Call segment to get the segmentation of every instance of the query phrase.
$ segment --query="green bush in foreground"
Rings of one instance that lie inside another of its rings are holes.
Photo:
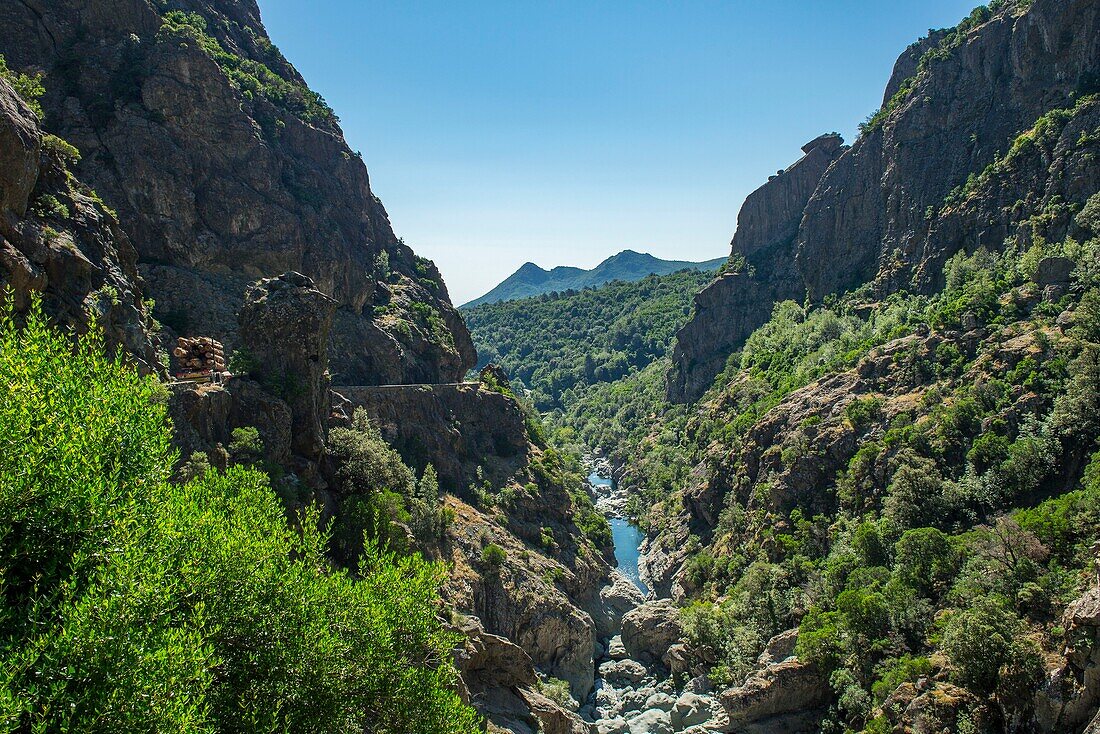
[[[367,543],[357,579],[333,568],[325,556],[327,538],[308,511],[293,529],[263,473],[239,466],[223,474],[210,470],[183,485],[167,481],[173,461],[160,386],[103,355],[102,340],[92,334],[74,344],[34,310],[23,329],[15,326],[9,306],[0,317],[0,499],[0,731],[165,732],[475,732],[477,715],[458,700],[449,652],[454,641],[434,616],[442,570],[415,557],[397,559]]]

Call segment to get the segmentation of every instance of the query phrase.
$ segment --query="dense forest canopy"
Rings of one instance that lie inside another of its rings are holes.
[[[635,282],[620,281],[578,291],[557,292],[531,298],[487,304],[462,310],[479,354],[479,367],[492,362],[503,367],[511,378],[530,391],[529,397],[539,410],[561,409],[573,401],[573,393],[583,393],[589,386],[611,382],[642,369],[666,353],[677,330],[689,316],[692,296],[715,276],[713,272],[683,270],[667,275],[652,275]]]

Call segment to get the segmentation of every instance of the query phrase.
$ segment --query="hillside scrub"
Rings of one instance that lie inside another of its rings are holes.
[[[668,412],[655,423],[640,416],[659,415],[661,395],[625,381],[606,387],[602,404],[577,404],[567,414],[586,440],[602,434],[592,423],[613,424],[630,445],[622,450],[633,491],[646,500],[633,506],[656,532],[684,507],[677,492],[691,466],[705,468],[709,482],[728,482],[723,509],[709,539],[692,537],[685,574],[695,600],[684,614],[689,637],[712,658],[711,677],[721,685],[739,684],[771,634],[800,625],[799,655],[827,672],[836,695],[829,726],[877,732],[876,707],[899,685],[935,670],[993,704],[1003,721],[1020,720],[1042,673],[1041,656],[1062,649],[1057,619],[1086,582],[1090,544],[1100,536],[1100,346],[1097,341],[1100,240],[1067,241],[954,255],[944,266],[944,291],[931,296],[899,292],[868,308],[867,293],[858,291],[821,306],[778,303],[771,320],[753,334],[694,413]],[[890,349],[889,371],[866,379],[887,393],[860,394],[831,416],[827,407],[777,438],[765,457],[776,454],[778,469],[749,476],[739,456],[758,457],[753,428],[799,389],[854,369],[881,349]],[[831,429],[853,432],[855,449],[846,465],[791,511],[772,502],[787,467],[825,458],[814,441]],[[1076,264],[1069,290],[1042,299],[1032,279],[1041,259],[1066,256]],[[970,348],[960,336],[965,323],[989,335]],[[909,392],[908,411],[887,406],[886,396]],[[670,479],[670,465],[684,468]]]
[[[450,651],[455,641],[435,617],[442,569],[413,556],[397,557],[367,541],[355,576],[334,568],[326,558],[328,534],[318,528],[318,511],[306,508],[288,525],[285,511],[262,472],[240,465],[221,472],[206,468],[184,484],[168,480],[174,461],[162,387],[105,355],[97,330],[75,342],[48,323],[36,305],[20,327],[7,306],[0,321],[0,445],[0,589],[5,601],[0,620],[0,723],[6,731],[313,732],[472,732],[478,730],[476,715],[459,701]]]

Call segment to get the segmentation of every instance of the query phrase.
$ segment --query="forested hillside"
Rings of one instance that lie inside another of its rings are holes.
[[[511,378],[530,391],[530,398],[539,410],[565,409],[582,399],[588,387],[613,382],[645,368],[666,354],[674,334],[686,321],[694,294],[714,277],[713,271],[684,270],[663,276],[652,275],[635,282],[617,281],[603,286],[576,291],[557,292],[531,298],[482,305],[462,310],[478,352],[478,367],[491,363],[501,365]]]

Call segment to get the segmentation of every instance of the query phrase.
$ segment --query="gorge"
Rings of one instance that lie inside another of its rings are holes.
[[[396,235],[360,156],[348,147],[335,114],[267,37],[255,0],[21,0],[0,4],[0,457],[0,721],[6,731],[243,731],[604,734],[979,732],[1100,733],[1100,172],[1100,1],[999,0],[913,43],[896,62],[879,109],[847,145],[838,133],[821,134],[741,204],[728,260],[648,273],[650,258],[624,278],[454,308],[439,270]],[[205,337],[225,345],[229,370],[190,377],[170,352],[178,337]]]

